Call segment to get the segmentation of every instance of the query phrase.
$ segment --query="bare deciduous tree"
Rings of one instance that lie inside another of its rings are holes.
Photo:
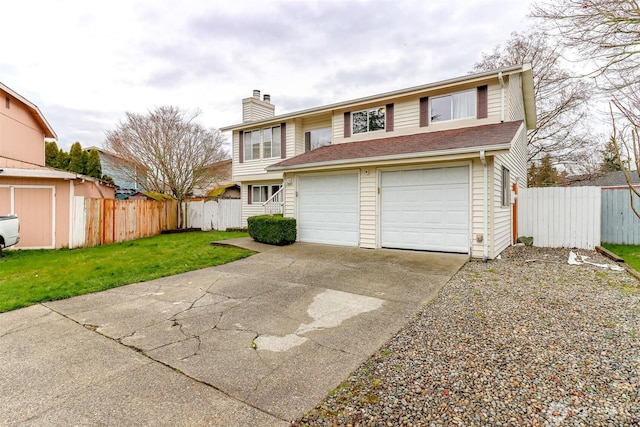
[[[179,201],[190,195],[195,187],[206,187],[220,178],[209,172],[211,166],[227,156],[223,147],[226,141],[223,135],[217,129],[207,130],[195,120],[200,116],[198,112],[190,113],[173,106],[161,106],[145,115],[126,112],[126,119],[119,122],[117,129],[106,132],[105,148],[128,162],[122,165],[121,172],[132,180],[139,183],[145,190],[169,194]]]
[[[640,179],[640,112],[638,111],[639,103],[624,104],[620,99],[614,99],[611,103],[611,115],[613,126],[613,135],[611,139],[615,152],[615,156],[618,163],[622,167],[629,190],[630,204],[633,211],[638,218],[640,218],[640,212],[633,200],[640,200],[640,190],[633,185],[633,175],[637,174]]]
[[[543,158],[554,167],[560,166],[575,173],[589,173],[585,166],[592,163],[585,160],[593,153],[594,138],[587,121],[589,104],[591,92],[588,83],[565,68],[561,65],[562,50],[557,43],[552,43],[544,33],[534,31],[525,33],[514,32],[504,46],[498,46],[490,53],[483,53],[481,60],[474,65],[474,71],[486,71],[516,64],[531,63],[534,74],[534,93],[536,101],[537,119],[537,128],[529,131],[528,135],[529,161],[529,170]]]
[[[594,71],[598,75],[604,75],[613,71],[618,77],[637,74],[637,69],[640,51],[638,43],[640,39],[640,8],[637,0],[555,0],[541,2],[535,5],[532,13],[532,17],[541,18],[550,27],[556,29],[561,36],[558,41],[564,46],[574,49],[578,53],[582,60],[592,63],[595,67]],[[620,82],[614,79],[610,82],[617,86]]]
[[[581,61],[591,67],[586,72],[594,77],[604,96],[611,101],[611,119],[613,124],[612,141],[618,161],[626,175],[629,188],[632,208],[639,218],[640,214],[633,204],[633,198],[640,198],[639,191],[632,186],[631,177],[640,167],[638,156],[640,149],[639,133],[640,125],[640,18],[640,6],[636,0],[556,0],[541,2],[534,7],[532,17],[542,18],[542,22],[549,28],[557,31],[559,35],[558,41],[565,47],[574,50]]]

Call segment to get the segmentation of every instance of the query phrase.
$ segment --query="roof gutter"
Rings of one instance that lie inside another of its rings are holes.
[[[346,165],[353,166],[360,164],[370,165],[374,162],[378,162],[411,159],[442,157],[446,156],[470,154],[475,154],[479,152],[479,147],[469,148],[443,150],[430,152],[406,153],[394,155],[348,159],[344,159],[322,162],[309,163],[285,166],[276,166],[274,165],[264,168],[268,171],[286,171],[301,170],[313,168],[335,166],[342,166]],[[507,152],[511,146],[511,142],[507,143],[493,145],[482,147],[482,151],[491,152],[491,155],[501,154]]]
[[[504,123],[505,119],[505,87],[504,83],[503,74],[501,70],[498,74],[498,78],[500,83],[501,91],[501,101],[500,107],[501,119],[501,123]]]

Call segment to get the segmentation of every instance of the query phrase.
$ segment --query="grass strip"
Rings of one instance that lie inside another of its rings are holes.
[[[121,286],[231,262],[252,255],[252,251],[232,247],[210,245],[212,241],[249,236],[241,232],[192,232],[167,234],[131,241],[90,248],[53,250],[26,250],[4,251],[4,257],[0,259],[0,313],[42,302],[62,299]]]

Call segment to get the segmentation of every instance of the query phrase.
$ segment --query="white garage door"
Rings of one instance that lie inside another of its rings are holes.
[[[440,168],[386,172],[382,172],[381,221],[381,243],[382,247],[466,253],[469,251],[469,167],[464,167]]]
[[[299,240],[305,242],[333,244],[349,246],[357,246],[359,241],[358,174],[350,174],[311,176],[301,176],[298,183],[299,213],[298,219],[299,229]]]

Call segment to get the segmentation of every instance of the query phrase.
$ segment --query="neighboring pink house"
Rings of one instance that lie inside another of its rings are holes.
[[[55,133],[36,105],[32,103],[0,82],[0,214],[14,213],[18,215],[21,223],[19,248],[59,248],[67,246],[72,242],[72,205],[74,196],[82,196],[96,198],[114,198],[114,189],[94,178],[51,168],[45,167],[45,138],[57,138]]]

